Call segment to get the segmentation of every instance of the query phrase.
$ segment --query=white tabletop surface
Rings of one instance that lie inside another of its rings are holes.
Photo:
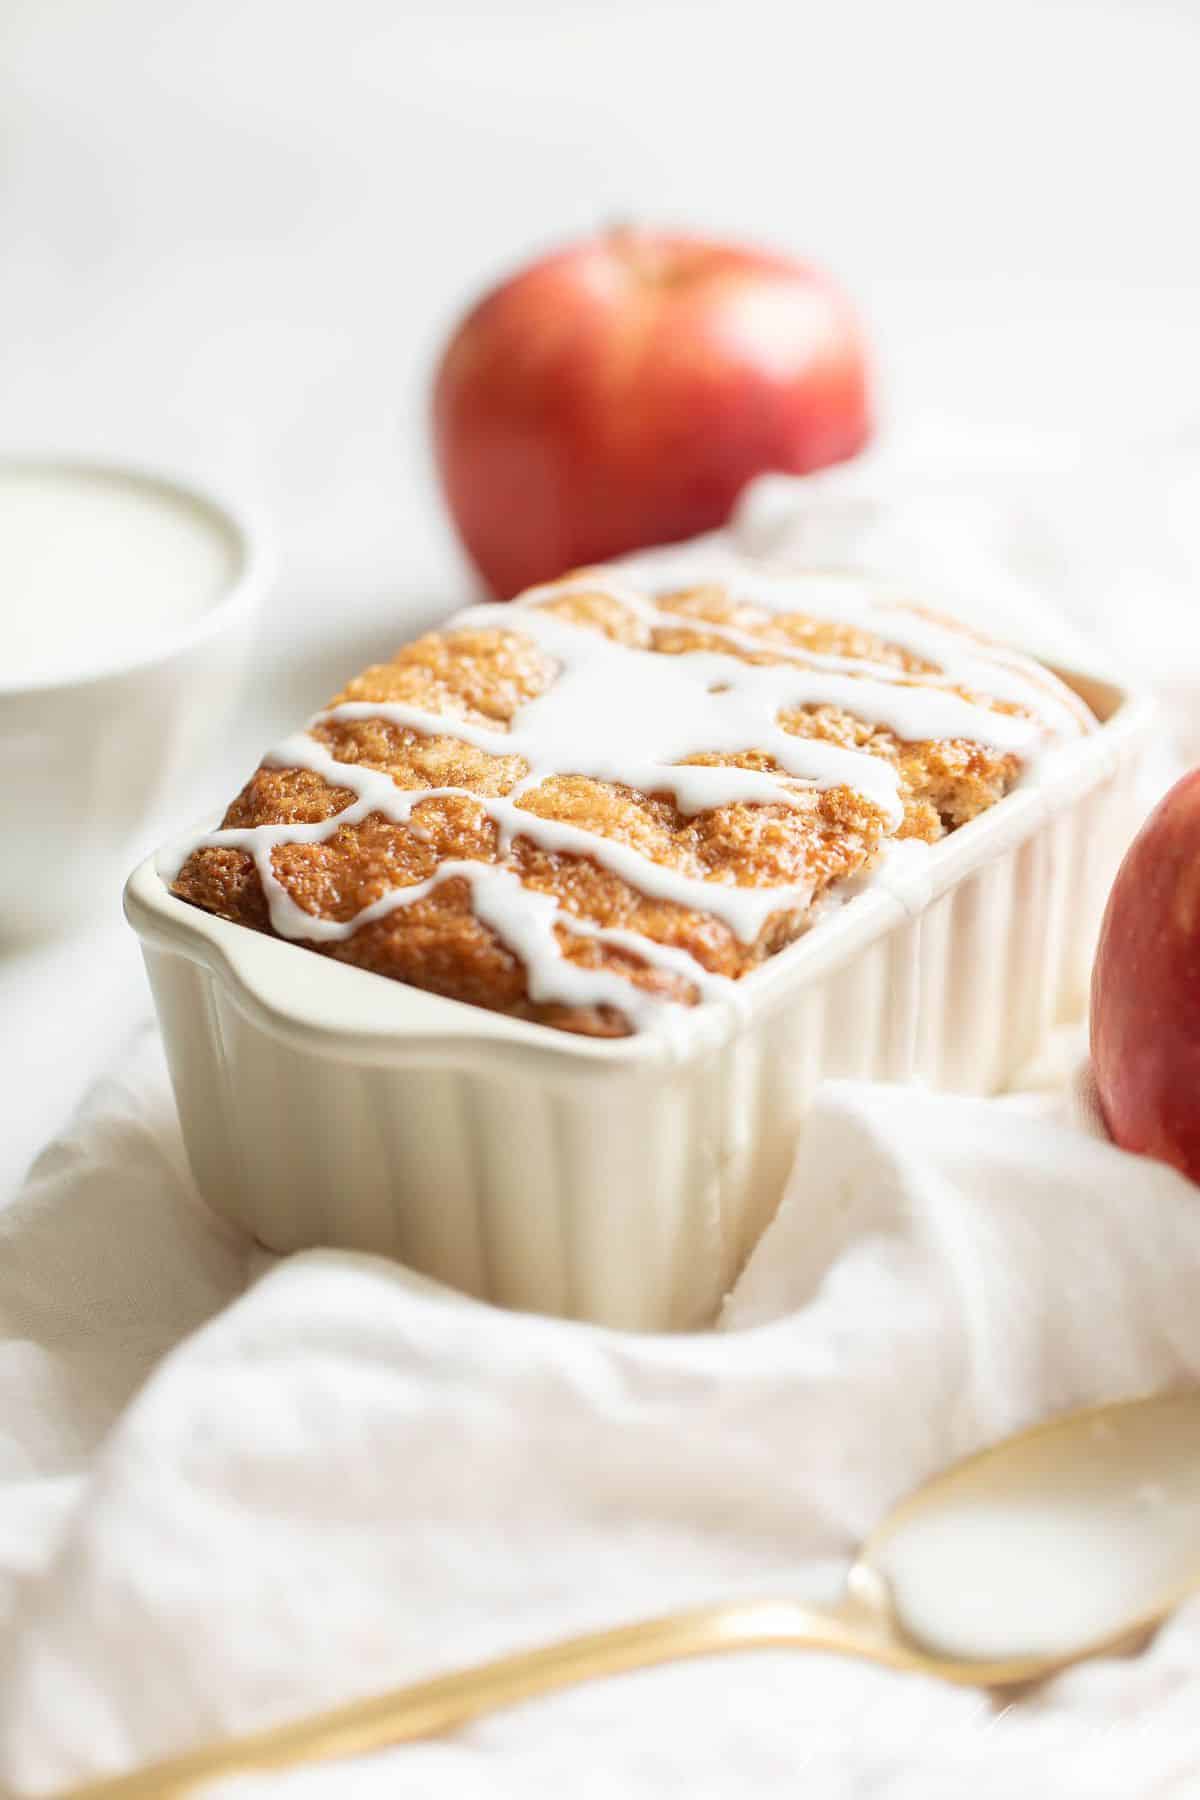
[[[1036,432],[1058,462],[1119,456],[1192,429],[1200,414],[1200,236],[1194,228],[1200,9],[1186,0],[1017,0],[989,9],[948,0],[712,3],[708,0],[432,0],[402,7],[378,0],[312,7],[265,0],[6,0],[0,20],[0,448],[72,448],[191,468],[260,501],[273,517],[284,557],[240,727],[180,806],[222,803],[278,728],[311,710],[350,671],[459,599],[469,585],[438,504],[427,455],[426,398],[432,357],[456,312],[483,284],[547,242],[623,217],[758,237],[829,263],[857,293],[878,340],[884,441],[911,458],[966,444],[982,469]],[[1,1196],[147,1000],[115,894],[98,896],[94,933],[0,958]]]

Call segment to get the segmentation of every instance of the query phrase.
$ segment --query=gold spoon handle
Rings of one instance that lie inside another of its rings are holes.
[[[759,1648],[811,1648],[889,1658],[884,1647],[834,1612],[826,1613],[787,1601],[762,1601],[681,1612],[508,1655],[467,1669],[348,1704],[309,1718],[192,1752],[171,1761],[76,1788],[63,1800],[172,1800],[219,1776],[275,1771],[288,1766],[362,1754],[436,1734],[480,1716],[582,1681],[718,1652]]]

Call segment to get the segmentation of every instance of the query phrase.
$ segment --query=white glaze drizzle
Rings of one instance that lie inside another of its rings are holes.
[[[851,785],[878,804],[871,780],[877,775],[880,758],[784,732],[775,721],[783,708],[831,704],[893,731],[902,741],[963,737],[1003,752],[1029,753],[1046,734],[1041,720],[1015,717],[966,700],[944,686],[915,682],[894,668],[875,664],[870,675],[856,675],[790,656],[767,666],[706,649],[673,655],[622,645],[525,601],[510,607],[522,632],[533,637],[562,667],[552,687],[520,711],[557,755],[565,751],[564,737],[596,736],[611,728],[614,694],[634,699],[633,717],[620,719],[622,732],[670,746],[653,760],[675,766],[682,755],[764,748],[786,767],[806,761],[818,785]],[[497,628],[486,605],[455,614],[442,629]],[[757,651],[775,652],[777,645],[746,637]],[[642,702],[658,710],[647,720],[636,709]],[[658,614],[661,621],[679,626],[676,615]],[[826,779],[822,771],[827,761],[835,772]],[[587,713],[584,728],[571,725]]]
[[[320,942],[337,941],[403,903],[412,890],[395,888],[345,922],[320,918],[299,907],[274,872],[270,853],[287,844],[325,842],[341,825],[355,825],[374,813],[423,834],[410,818],[414,807],[433,798],[467,798],[497,823],[502,854],[519,835],[547,851],[592,858],[645,895],[718,916],[743,942],[753,942],[768,918],[787,907],[806,909],[811,900],[811,886],[743,887],[729,880],[706,880],[657,863],[630,846],[565,821],[543,818],[521,807],[510,797],[480,795],[469,788],[452,786],[401,790],[385,772],[336,761],[315,739],[297,733],[263,758],[264,767],[305,768],[356,794],[356,801],[331,819],[317,823],[221,828],[162,850],[156,867],[169,885],[195,849],[231,847],[253,857],[267,898],[272,928],[282,936]],[[651,961],[658,946],[644,938],[643,955]],[[705,973],[697,963],[695,980]]]
[[[742,887],[724,874],[702,879],[659,864],[638,849],[567,822],[539,817],[519,804],[521,796],[554,775],[583,776],[648,792],[668,792],[685,815],[737,803],[797,805],[805,789],[848,786],[869,801],[895,826],[903,816],[896,766],[884,758],[786,732],[776,720],[789,707],[833,705],[893,732],[903,741],[958,737],[1021,755],[1027,769],[1046,738],[1080,730],[1078,714],[1047,688],[1044,671],[1016,654],[984,652],[968,637],[872,599],[842,577],[769,574],[707,544],[700,562],[686,547],[579,574],[529,593],[507,607],[471,607],[447,620],[443,631],[512,629],[534,639],[558,667],[546,691],[517,709],[508,729],[481,726],[401,702],[348,702],[328,709],[264,758],[264,766],[307,769],[355,796],[350,805],[325,822],[219,829],[162,852],[157,867],[169,885],[193,851],[206,846],[239,849],[253,857],[276,934],[317,944],[336,942],[458,877],[469,882],[472,911],[522,963],[533,1002],[617,1007],[635,1030],[664,1029],[680,1009],[609,969],[585,969],[563,956],[554,927],[626,949],[649,965],[687,979],[703,1001],[736,1000],[737,984],[708,971],[689,953],[630,931],[598,927],[569,913],[555,897],[527,887],[504,865],[459,859],[444,862],[428,880],[390,890],[346,921],[323,919],[298,906],[274,870],[273,851],[287,844],[316,843],[377,813],[424,836],[412,810],[426,800],[462,796],[495,821],[502,857],[518,835],[545,851],[591,858],[648,897],[717,916],[742,942],[753,943],[771,916],[810,907],[811,886]],[[520,757],[527,771],[506,797],[488,796],[463,787],[400,789],[386,772],[339,761],[309,733],[318,724],[371,718],[469,744],[490,755]],[[770,613],[797,612],[852,624],[939,665],[941,676],[913,679],[889,665],[814,653],[695,617],[658,609],[655,595],[713,581]],[[544,601],[574,592],[605,594],[652,626],[714,635],[731,648],[668,654],[623,645],[545,610]],[[680,764],[686,756],[768,752],[784,773]],[[1018,718],[963,699],[952,686],[1016,702],[1036,715]],[[731,652],[765,650],[780,661],[757,665]]]
[[[817,667],[869,673],[893,682],[907,679],[896,666],[808,651],[697,617],[658,609],[652,599],[693,587],[720,585],[732,602],[742,601],[776,616],[795,613],[860,629],[941,669],[941,676],[919,675],[924,691],[937,691],[937,685],[963,687],[993,699],[1025,706],[1060,734],[1075,735],[1087,724],[1078,702],[1051,679],[1041,665],[1009,647],[987,643],[907,607],[901,590],[842,570],[785,570],[761,566],[726,548],[695,550],[686,545],[643,553],[593,571],[584,570],[522,596],[522,606],[565,593],[601,593],[618,601],[652,627],[696,631],[718,636],[743,649],[801,656]]]

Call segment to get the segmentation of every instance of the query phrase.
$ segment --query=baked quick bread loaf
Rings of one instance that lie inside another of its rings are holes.
[[[509,604],[472,607],[358,676],[309,725],[266,757],[213,832],[171,852],[159,866],[176,896],[226,918],[398,981],[573,1032],[615,1036],[681,1019],[682,1009],[736,991],[731,985],[801,935],[836,897],[853,891],[899,839],[933,844],[1003,798],[1049,746],[1094,727],[1088,708],[1050,672],[857,575],[766,571],[713,548],[687,547],[572,575]]]

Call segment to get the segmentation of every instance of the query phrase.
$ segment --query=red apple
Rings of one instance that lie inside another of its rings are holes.
[[[1200,1182],[1200,772],[1198,768],[1181,779],[1152,812],[1121,863],[1107,906],[1093,970],[1091,1009],[1092,1059],[1103,1113],[1113,1139],[1122,1147],[1161,1159]]]
[[[493,593],[503,597],[570,568],[649,545],[682,539],[724,524],[744,483],[765,470],[805,473],[854,455],[870,437],[869,384],[863,336],[849,301],[827,275],[784,256],[701,238],[621,229],[565,248],[524,269],[480,300],[454,333],[437,370],[433,400],[436,455],[449,506],[467,550]]]

